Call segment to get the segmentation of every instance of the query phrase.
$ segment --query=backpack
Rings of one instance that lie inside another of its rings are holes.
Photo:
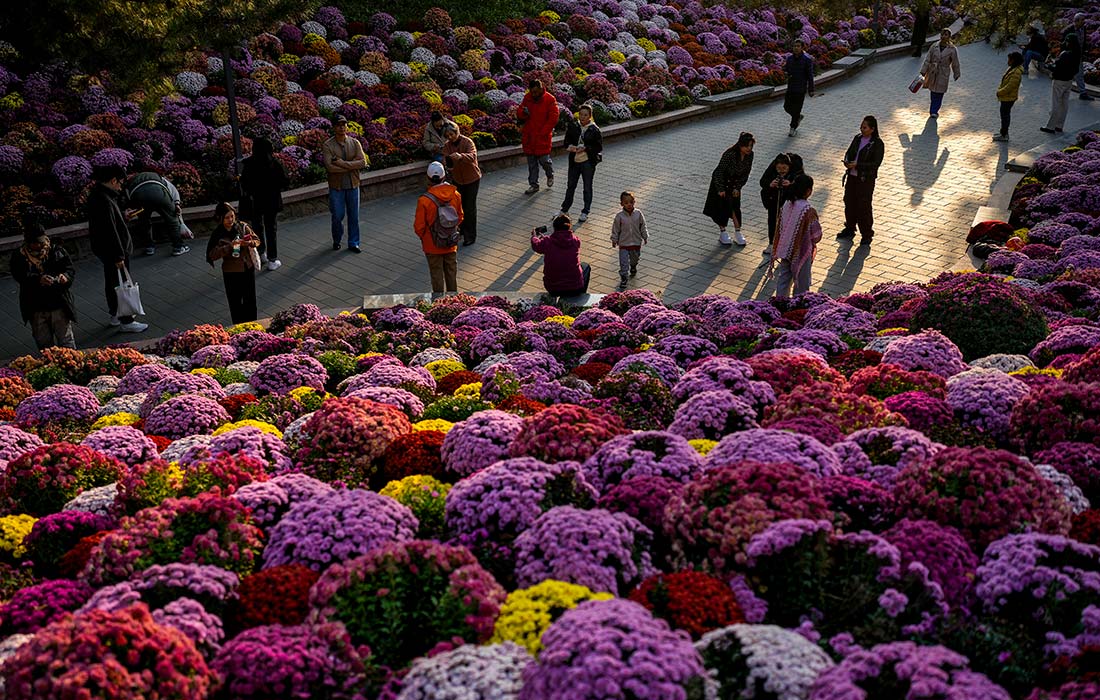
[[[442,248],[449,248],[455,246],[462,240],[462,236],[458,229],[459,223],[459,216],[457,210],[449,203],[444,203],[430,193],[425,193],[425,197],[429,198],[437,207],[437,216],[431,227],[432,240],[435,246]]]

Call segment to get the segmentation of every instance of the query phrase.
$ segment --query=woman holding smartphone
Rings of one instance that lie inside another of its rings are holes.
[[[222,274],[233,325],[257,319],[256,287],[256,271],[261,266],[257,249],[260,244],[259,239],[248,225],[237,220],[235,209],[228,202],[220,202],[215,209],[215,218],[219,223],[211,235],[207,248],[206,257],[208,263],[213,266],[215,260],[222,260]]]
[[[878,171],[884,157],[884,144],[879,136],[877,120],[874,116],[868,115],[861,122],[860,133],[855,136],[842,159],[845,170],[844,185],[845,225],[841,232],[836,235],[838,239],[853,239],[857,226],[861,236],[860,245],[870,245],[874,236],[872,202]]]

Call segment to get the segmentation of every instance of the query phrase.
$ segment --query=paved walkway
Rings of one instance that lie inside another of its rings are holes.
[[[652,232],[633,285],[659,290],[672,301],[707,292],[741,298],[769,296],[774,288],[763,285],[766,220],[755,182],[777,151],[798,151],[816,182],[814,196],[826,233],[813,268],[813,289],[839,295],[891,280],[923,281],[956,264],[964,254],[964,237],[977,207],[984,203],[1004,161],[1049,139],[1037,129],[1047,121],[1050,80],[1034,73],[1025,78],[1014,115],[1011,143],[991,143],[990,135],[1000,123],[994,93],[1005,65],[1005,55],[979,43],[961,48],[962,78],[950,87],[939,120],[927,119],[927,92],[912,96],[906,89],[921,63],[910,57],[885,60],[807,102],[805,122],[797,138],[789,138],[781,101],[766,102],[732,113],[609,145],[595,178],[595,200],[590,220],[578,227],[584,258],[593,265],[592,291],[608,292],[618,284],[617,255],[607,239],[621,190],[634,190]],[[365,203],[361,211],[364,255],[331,252],[327,215],[284,222],[280,228],[282,269],[259,277],[260,316],[267,316],[296,302],[309,301],[326,308],[357,307],[364,293],[424,292],[429,288],[426,264],[411,228],[416,195],[410,194]],[[541,261],[527,245],[530,228],[547,223],[559,208],[565,185],[565,159],[557,158],[558,183],[527,198],[525,166],[487,174],[479,197],[480,227],[478,244],[459,253],[459,289],[541,291]],[[159,257],[135,259],[134,275],[141,285],[150,338],[199,322],[230,322],[219,273],[204,264],[201,240],[187,257],[170,258],[164,245]],[[865,113],[876,114],[887,150],[876,193],[876,240],[869,250],[833,240],[843,215],[840,158]],[[745,129],[757,135],[756,164],[744,197],[746,248],[720,248],[714,226],[701,212],[710,175],[720,154]],[[80,261],[75,290],[80,321],[77,334],[78,347],[130,340],[105,328],[100,269],[95,261]],[[30,333],[19,321],[15,284],[5,283],[0,358],[33,351]],[[1100,120],[1100,104],[1072,99],[1067,131]],[[572,213],[579,214],[580,191]]]

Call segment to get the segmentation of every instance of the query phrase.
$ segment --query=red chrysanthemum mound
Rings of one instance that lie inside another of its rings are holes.
[[[922,391],[931,396],[942,399],[946,399],[946,381],[943,377],[924,370],[910,371],[894,364],[885,363],[861,369],[854,373],[850,380],[850,391],[855,394],[871,396],[882,399],[909,391]]]
[[[456,390],[462,386],[475,383],[479,383],[482,379],[481,375],[475,372],[464,370],[460,370],[446,375],[437,381],[437,392],[441,395],[453,395]]]
[[[557,404],[526,418],[522,429],[513,442],[510,451],[513,457],[531,456],[549,463],[564,461],[585,461],[603,444],[614,437],[629,433],[618,418],[609,413],[570,404]]]
[[[876,351],[863,349],[852,349],[829,358],[829,364],[847,377],[851,377],[856,372],[861,369],[877,365],[881,360],[882,354]]]
[[[809,385],[801,386],[780,397],[777,403],[765,409],[764,428],[789,419],[809,417],[819,418],[833,425],[843,433],[848,434],[860,429],[891,426],[908,426],[905,417],[886,408],[881,400],[868,396],[856,395],[829,383],[816,382]]]
[[[516,394],[505,399],[498,404],[496,408],[499,410],[523,416],[532,416],[547,408],[546,404],[535,400],[530,399],[520,394]]]
[[[574,368],[571,373],[575,376],[583,380],[588,382],[594,386],[612,370],[612,365],[602,362],[587,362]]]
[[[175,627],[157,625],[145,604],[140,603],[114,612],[94,610],[75,616],[67,616],[40,631],[0,667],[8,700],[66,700],[82,698],[114,698],[121,699],[156,698],[160,700],[201,700],[207,697],[217,680],[192,641]]]
[[[779,351],[754,356],[747,359],[746,363],[753,369],[753,378],[764,381],[771,385],[777,395],[789,393],[797,387],[819,382],[830,384],[843,388],[847,382],[842,374],[828,365],[823,358],[814,358],[800,352],[785,352]]]
[[[1077,514],[1073,516],[1070,532],[1070,537],[1080,542],[1095,545],[1100,545],[1100,510],[1094,509],[1090,509]]]
[[[445,470],[441,456],[441,450],[446,435],[443,431],[426,430],[412,432],[398,437],[390,444],[383,456],[382,469],[372,483],[373,488],[380,488],[391,481],[414,475],[426,475],[445,480]]]
[[[102,531],[83,538],[69,551],[61,557],[58,563],[58,574],[64,578],[76,578],[84,569],[92,553],[107,536],[111,531]]]
[[[412,431],[411,423],[401,410],[392,406],[354,397],[328,399],[306,423],[302,430],[301,444],[294,457],[296,465],[302,472],[326,482],[343,481],[351,486],[368,485],[376,472],[387,448],[397,438]]]
[[[947,448],[928,460],[907,466],[898,475],[894,490],[898,517],[932,520],[946,526],[956,527],[977,552],[982,552],[989,543],[1011,533],[1027,531],[1064,535],[1069,531],[1071,514],[1069,506],[1056,486],[1045,478],[1029,463],[1007,451],[979,448]]]
[[[242,487],[250,483],[267,481],[269,477],[266,472],[264,462],[254,457],[243,454],[218,453],[214,455],[205,454],[187,465],[184,469],[180,495],[190,497],[209,492],[224,496],[230,496]]]
[[[245,394],[236,394],[224,397],[218,401],[234,420],[239,420],[243,409],[247,404],[258,403],[259,399],[254,395],[250,393]]]
[[[5,470],[0,471],[0,513],[23,513],[39,517],[60,511],[64,504],[85,490],[115,482],[126,468],[121,462],[84,446],[67,443],[55,443],[37,448],[10,462]]]
[[[816,477],[794,464],[745,461],[707,470],[686,485],[682,491],[671,498],[665,508],[664,529],[672,544],[672,556],[678,568],[700,567],[720,574],[729,573],[746,561],[745,549],[750,539],[776,521],[790,519],[832,520]]]
[[[719,578],[705,573],[693,571],[684,571],[668,574],[658,574],[643,581],[641,585],[630,593],[628,597],[651,611],[655,616],[666,620],[673,627],[685,630],[695,639],[709,631],[745,621],[742,612],[730,587]]]
[[[1010,435],[1030,455],[1061,442],[1082,442],[1100,445],[1100,383],[1048,382],[1040,388],[1035,388],[1015,404],[1010,421]]]
[[[238,589],[239,603],[232,612],[232,620],[237,631],[259,626],[277,624],[290,626],[301,624],[309,611],[309,591],[321,574],[301,564],[287,564],[266,569],[244,577]]]

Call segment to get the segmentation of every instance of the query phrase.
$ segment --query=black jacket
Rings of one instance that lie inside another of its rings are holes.
[[[1054,67],[1051,74],[1052,80],[1061,81],[1071,81],[1075,78],[1080,61],[1077,54],[1072,50],[1068,48],[1061,51],[1055,61]]]
[[[860,151],[859,147],[862,136],[858,133],[853,139],[844,156],[846,162],[856,161],[856,167],[857,175],[861,180],[876,179],[879,169],[884,157],[884,144],[880,137],[874,136],[866,147]]]
[[[787,90],[792,93],[799,93],[814,92],[814,59],[808,54],[804,52],[799,57],[792,53],[785,62],[785,71],[788,77]]]
[[[774,159],[765,170],[759,181],[761,189],[761,201],[766,209],[773,209],[779,201],[782,188],[770,188],[771,183],[779,176]],[[795,154],[787,154],[791,159],[790,169],[784,179],[792,182],[796,177],[804,172],[803,158]]]
[[[602,134],[599,128],[593,121],[583,132],[583,143],[589,162],[594,165],[602,162]],[[564,143],[567,147],[581,145],[582,126],[578,120],[571,120],[567,126]],[[573,164],[575,154],[571,152],[569,156],[569,163]]]
[[[277,212],[282,210],[282,202],[281,193],[288,186],[289,182],[285,170],[277,158],[258,160],[254,157],[250,157],[243,162],[240,182],[243,192],[252,197],[252,213],[256,214]]]
[[[30,321],[34,312],[62,310],[71,321],[75,321],[75,309],[71,287],[76,271],[69,256],[60,244],[51,245],[43,261],[42,269],[33,269],[20,248],[11,253],[10,271],[13,278],[20,286],[19,299],[21,315],[25,322]],[[43,274],[53,277],[63,274],[68,278],[64,284],[57,283],[47,286],[41,285],[40,280]]]
[[[1049,51],[1049,45],[1045,36],[1037,32],[1029,38],[1028,44],[1024,48],[1025,51],[1032,51],[1040,55],[1040,57],[1045,58]]]
[[[133,242],[124,217],[118,203],[119,194],[102,183],[96,183],[89,192],[86,206],[87,210],[90,242],[93,253],[104,263],[115,263],[129,257],[133,251]]]

